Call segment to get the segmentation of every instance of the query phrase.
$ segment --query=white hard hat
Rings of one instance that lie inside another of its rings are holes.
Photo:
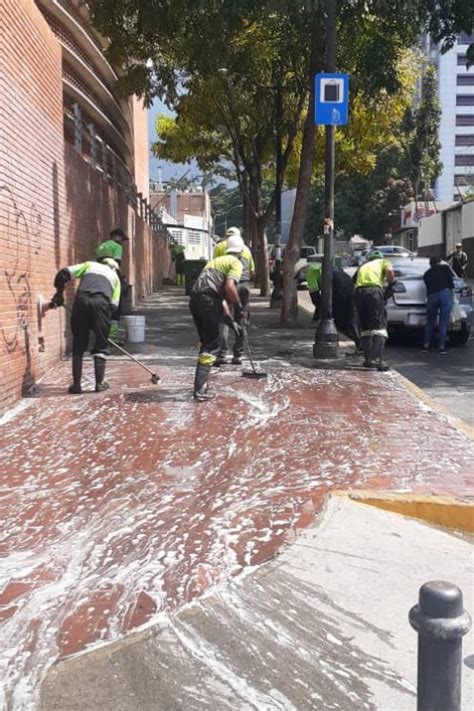
[[[459,241],[456,245],[456,247],[462,247],[462,243],[460,242]]]
[[[245,244],[241,236],[239,235],[233,235],[228,237],[227,242],[227,246],[226,253],[231,254],[239,254],[244,250]]]
[[[116,271],[120,270],[119,269],[119,265],[114,259],[110,258],[104,258],[102,261],[103,264],[105,264]]]
[[[225,237],[226,238],[228,238],[232,236],[236,236],[241,237],[241,233],[239,228],[234,226],[232,226],[226,230]]]

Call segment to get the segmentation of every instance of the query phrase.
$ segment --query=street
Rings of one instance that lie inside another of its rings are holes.
[[[472,334],[466,346],[449,348],[446,356],[440,356],[434,351],[427,353],[422,352],[418,344],[414,343],[412,338],[404,337],[399,337],[389,342],[386,351],[387,361],[397,370],[425,392],[430,397],[451,413],[474,426],[474,338]]]

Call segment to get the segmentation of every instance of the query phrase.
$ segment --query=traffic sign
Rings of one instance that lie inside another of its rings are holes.
[[[349,78],[348,74],[336,73],[320,73],[315,76],[316,87],[315,96],[315,123],[321,125],[342,125],[347,124],[348,120],[349,90]]]

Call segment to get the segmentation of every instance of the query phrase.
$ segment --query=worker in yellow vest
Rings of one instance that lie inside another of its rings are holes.
[[[394,279],[394,272],[391,262],[384,258],[381,252],[374,249],[367,255],[367,260],[357,271],[354,276],[355,292],[355,302],[358,313],[361,338],[361,345],[364,355],[364,367],[381,371],[388,370],[388,366],[383,362],[382,358],[385,342],[388,336],[384,294],[383,289],[385,281],[390,285]]]
[[[237,287],[241,307],[234,312],[234,318],[237,324],[241,327],[240,334],[236,337],[233,349],[233,355],[232,364],[237,365],[241,365],[244,348],[244,341],[243,328],[247,327],[250,316],[250,279],[253,278],[255,271],[255,266],[252,254],[249,248],[245,244],[243,250],[239,256],[242,266],[242,274]],[[220,328],[220,337],[221,341],[220,350],[214,365],[220,366],[225,364],[228,351],[228,341],[229,329],[223,321]],[[226,232],[225,238],[217,243],[214,249],[213,258],[216,258],[226,254],[229,239],[233,237],[237,237],[241,239],[241,234],[239,228],[235,227],[230,227]]]

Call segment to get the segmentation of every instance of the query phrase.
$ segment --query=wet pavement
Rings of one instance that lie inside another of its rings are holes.
[[[282,330],[277,327],[277,315],[259,300],[254,309],[255,319],[250,336],[260,365],[270,376],[258,382],[241,377],[241,368],[229,367],[213,373],[211,386],[219,395],[213,403],[194,403],[191,394],[197,340],[183,299],[170,289],[151,298],[141,312],[147,314],[148,343],[134,348],[163,377],[159,387],[151,385],[147,374],[128,360],[114,359],[108,367],[109,392],[93,394],[92,367],[86,374],[84,395],[68,397],[69,363],[63,363],[44,378],[35,397],[4,420],[0,432],[3,460],[0,554],[0,639],[4,650],[0,667],[4,688],[0,701],[9,709],[32,709],[43,673],[54,660],[115,639],[161,612],[170,612],[246,568],[266,561],[313,519],[331,488],[362,488],[469,495],[473,482],[474,444],[446,418],[433,412],[410,392],[396,374],[311,369],[311,333],[306,330]]]

